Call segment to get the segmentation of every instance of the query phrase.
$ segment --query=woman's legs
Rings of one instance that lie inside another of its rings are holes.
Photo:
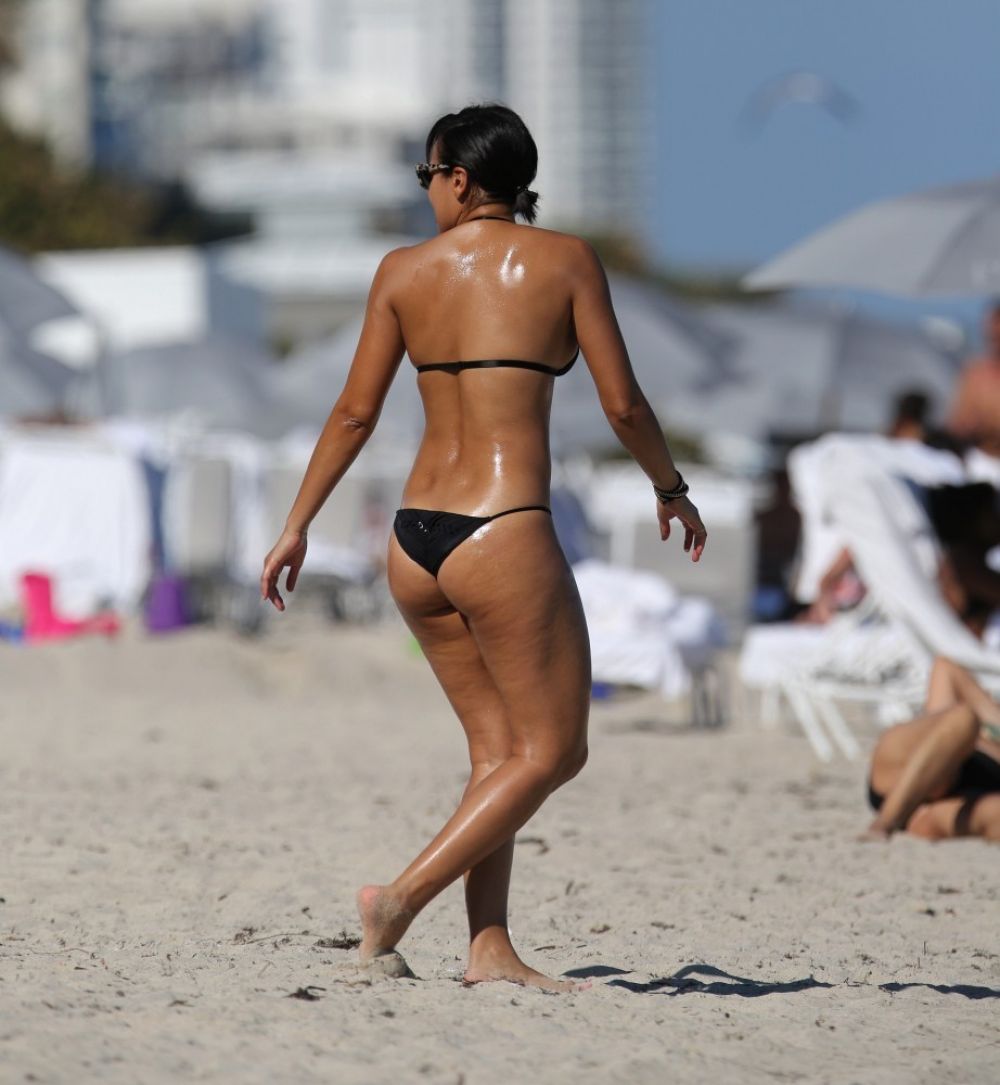
[[[886,796],[874,824],[888,833],[904,828],[919,805],[929,799],[939,799],[948,793],[957,776],[963,761],[967,759],[975,747],[980,724],[972,709],[963,704],[957,704],[930,718],[932,724],[903,766]]]
[[[876,745],[872,760],[871,783],[874,790],[886,798],[871,828],[873,834],[890,832],[905,827],[920,803],[942,799],[951,790],[962,763],[976,747],[982,717],[999,712],[995,703],[965,670],[949,660],[936,659],[929,683],[926,714],[913,721],[888,729]]]
[[[518,961],[506,931],[506,902],[515,833],[552,791],[582,767],[586,749],[586,719],[589,702],[589,644],[574,581],[544,513],[516,516],[518,531],[499,521],[460,546],[442,569],[438,583],[407,559],[393,542],[390,547],[390,580],[394,595],[465,727],[474,769],[459,808],[434,840],[389,887],[369,887],[362,892],[361,907],[370,917],[362,950],[368,956],[391,949],[420,909],[457,876],[465,873],[471,938],[469,979],[506,977],[528,983],[545,980]],[[451,607],[452,602],[469,616],[463,620]]]
[[[963,669],[946,659],[938,658],[934,663],[929,681],[925,712],[914,720],[888,728],[880,737],[873,752],[870,777],[872,786],[878,794],[889,795],[911,757],[942,720],[946,711],[958,705],[967,704],[970,690],[990,700]]]
[[[948,798],[924,804],[918,808],[907,824],[907,831],[930,841],[965,836],[977,836],[994,843],[1000,843],[1000,794],[986,794],[979,796],[961,796]]]
[[[955,685],[955,665],[948,660],[937,656],[933,663],[928,685],[928,691],[925,707],[925,715],[932,715],[951,707],[958,702],[959,698]]]
[[[934,662],[929,687],[927,706],[928,713],[959,703],[965,704],[974,711],[981,723],[1000,725],[1000,706],[968,670],[951,660],[939,657]]]
[[[502,700],[484,664],[464,618],[447,603],[445,612],[419,613],[421,602],[425,608],[431,585],[420,581],[421,569],[411,570],[410,589],[422,594],[408,594],[399,580],[407,580],[407,570],[395,569],[396,593],[404,597],[410,610],[407,619],[467,735],[471,768],[465,795],[511,755],[511,737]],[[465,893],[470,933],[469,972],[474,970],[487,949],[493,957],[504,956],[510,969],[521,965],[511,944],[507,927],[508,895],[514,849],[513,836],[465,874]],[[444,598],[435,586],[438,596],[429,595],[432,610],[437,610]],[[410,562],[404,555],[398,563]]]

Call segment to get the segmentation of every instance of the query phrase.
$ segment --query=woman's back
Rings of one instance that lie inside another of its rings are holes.
[[[492,219],[465,223],[424,243],[398,252],[392,280],[391,299],[408,353],[415,366],[493,359],[535,362],[557,373],[577,351],[572,309],[573,252],[580,242],[571,236]],[[546,502],[550,469],[547,429],[554,378],[535,370],[503,366],[422,372],[413,377],[403,371],[397,379],[418,379],[426,415],[425,435],[406,491],[406,503],[469,512],[487,511],[501,502]]]

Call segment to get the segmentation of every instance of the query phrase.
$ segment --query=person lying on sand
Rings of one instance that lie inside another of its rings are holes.
[[[870,803],[878,813],[860,840],[883,840],[900,829],[930,840],[976,835],[1000,843],[1000,705],[989,696],[968,671],[950,660],[939,658],[934,661],[924,714],[912,721],[887,729],[874,749],[868,787]]]

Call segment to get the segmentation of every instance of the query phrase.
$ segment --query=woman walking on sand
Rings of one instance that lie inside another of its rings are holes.
[[[483,105],[443,116],[431,128],[417,176],[429,197],[439,232],[432,240],[387,253],[374,277],[360,340],[346,383],[321,433],[281,537],[264,560],[261,595],[283,611],[278,575],[287,566],[287,591],[292,591],[306,555],[306,529],[370,435],[405,351],[414,364],[426,418],[425,431],[389,541],[388,578],[393,597],[466,731],[471,763],[470,778],[459,807],[431,842],[391,884],[360,889],[361,960],[393,975],[407,970],[395,948],[420,910],[462,875],[471,936],[466,981],[504,980],[556,989],[568,986],[534,971],[518,957],[507,931],[507,904],[515,834],[555,789],[578,774],[586,759],[590,680],[589,639],[573,575],[555,537],[550,510],[549,410],[555,381],[583,353],[612,429],[652,481],[662,539],[676,517],[685,531],[684,547],[697,562],[705,546],[706,532],[671,457],[658,422],[636,382],[612,308],[603,268],[590,245],[577,237],[517,224],[516,216],[533,223],[538,195],[528,188],[537,170],[537,147],[520,117],[502,105]]]

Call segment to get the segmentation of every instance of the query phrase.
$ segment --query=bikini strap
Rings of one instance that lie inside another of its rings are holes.
[[[531,505],[508,509],[491,515],[484,518],[488,521],[510,514],[523,511],[543,511],[551,514],[551,509],[546,506],[538,505]]]
[[[542,363],[516,359],[489,359],[433,363],[416,366],[417,373],[431,371],[443,371],[453,373],[472,368],[502,368],[507,367],[527,369],[558,377],[567,373],[576,361],[579,354],[579,347],[566,365],[557,369]]]

